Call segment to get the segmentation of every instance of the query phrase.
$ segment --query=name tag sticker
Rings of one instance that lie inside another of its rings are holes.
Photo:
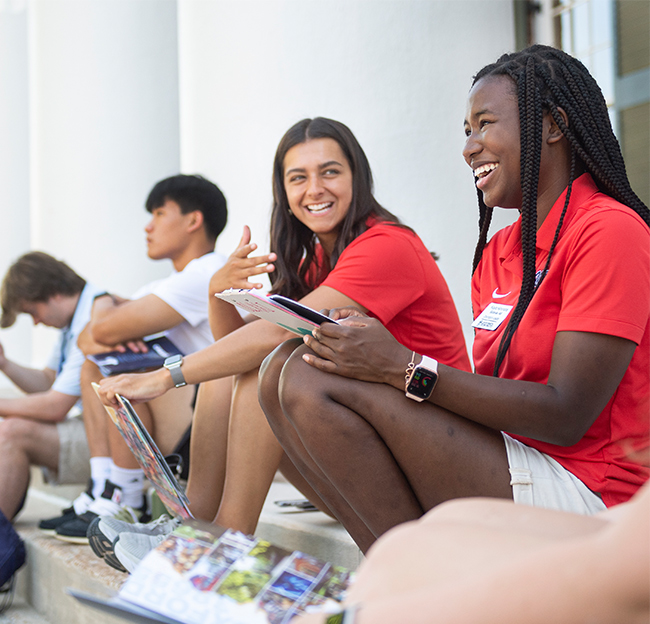
[[[472,324],[472,327],[492,331],[496,330],[504,321],[514,306],[510,305],[497,304],[493,302],[488,305]]]

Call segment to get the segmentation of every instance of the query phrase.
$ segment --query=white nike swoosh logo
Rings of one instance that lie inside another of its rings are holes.
[[[499,294],[498,292],[498,288],[499,287],[495,288],[492,294],[492,296],[494,299],[501,298],[508,296],[511,292],[510,290],[508,293],[503,294]]]

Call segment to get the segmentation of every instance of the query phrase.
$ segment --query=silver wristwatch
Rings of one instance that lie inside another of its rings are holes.
[[[170,373],[176,388],[183,387],[187,384],[181,369],[183,358],[180,354],[176,354],[165,359],[164,366]]]

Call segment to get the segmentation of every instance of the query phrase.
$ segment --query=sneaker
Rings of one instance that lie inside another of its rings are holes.
[[[168,535],[181,524],[181,518],[173,519],[165,514],[150,523],[130,523],[111,516],[101,516],[93,520],[88,528],[87,535],[90,545],[96,555],[101,558],[113,554],[115,542],[122,533],[138,533],[148,535]]]
[[[55,532],[55,537],[63,541],[78,544],[89,544],[87,535],[88,529],[92,521],[101,515],[112,516],[133,523],[139,520],[143,510],[135,510],[121,504],[122,494],[121,488],[107,480],[105,489],[101,496],[92,502],[85,513],[77,515],[74,519],[59,526]]]
[[[93,483],[91,479],[85,492],[81,493],[72,503],[70,507],[63,509],[61,515],[53,518],[41,520],[38,526],[40,530],[49,535],[54,536],[57,528],[62,525],[75,519],[79,515],[84,514],[95,499],[92,495]]]
[[[117,559],[128,572],[132,572],[146,555],[164,541],[168,537],[165,535],[147,535],[139,533],[122,533],[114,545],[114,554]]]

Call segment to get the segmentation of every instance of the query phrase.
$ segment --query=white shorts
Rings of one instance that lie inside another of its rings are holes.
[[[90,455],[82,416],[67,417],[64,421],[56,424],[60,447],[57,473],[54,473],[45,467],[42,468],[44,479],[49,484],[86,484],[90,477]]]
[[[551,457],[514,439],[502,432],[506,447],[514,501],[516,503],[589,515],[607,509],[600,496],[593,492],[580,480]]]

